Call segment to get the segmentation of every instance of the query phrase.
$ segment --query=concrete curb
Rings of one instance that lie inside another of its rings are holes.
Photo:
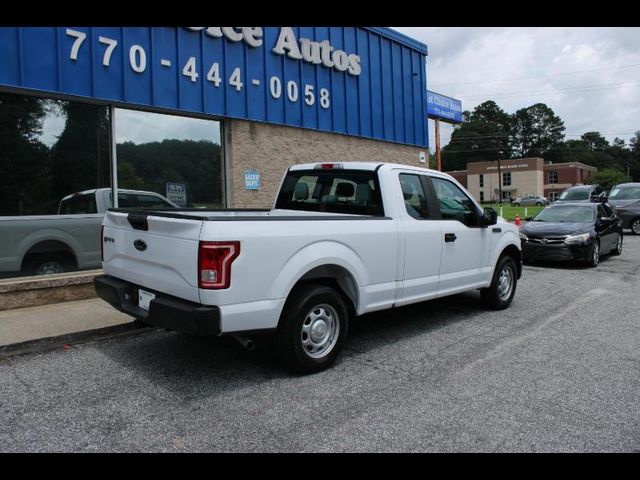
[[[79,344],[119,337],[146,333],[157,329],[150,327],[138,327],[132,323],[129,323],[72,333],[63,335],[32,340],[8,345],[0,346],[0,360],[16,356],[34,353],[40,353],[63,348],[67,345]]]

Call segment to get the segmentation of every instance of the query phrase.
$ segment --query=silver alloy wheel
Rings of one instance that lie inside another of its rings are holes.
[[[36,275],[45,275],[61,273],[65,271],[63,265],[56,261],[48,261],[39,265],[36,271]]]
[[[598,265],[599,261],[599,243],[597,242],[595,242],[593,247],[592,260],[592,264],[594,265]]]
[[[635,219],[631,226],[632,231],[636,234],[639,235],[640,235],[640,219]]]
[[[303,349],[309,357],[318,359],[324,357],[330,353],[336,345],[336,341],[340,330],[340,319],[335,309],[331,306],[327,304],[321,304],[312,308],[307,314],[303,323],[300,337]]]
[[[512,269],[509,265],[505,265],[501,271],[498,280],[498,296],[501,301],[506,301],[511,294],[513,287],[514,278],[514,274]]]

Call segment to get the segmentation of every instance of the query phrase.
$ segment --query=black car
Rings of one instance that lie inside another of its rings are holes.
[[[541,261],[577,261],[584,262],[592,267],[596,267],[602,254],[609,253],[620,255],[622,251],[623,241],[622,221],[610,205],[601,203],[588,203],[562,202],[548,206],[527,222],[520,231],[523,258],[524,262]]]
[[[571,187],[563,191],[555,202],[599,202],[606,201],[605,193],[601,187],[597,185],[580,185]]]
[[[640,183],[627,183],[614,186],[610,191],[609,202],[612,205],[623,222],[623,228],[629,228],[635,235],[640,235]]]

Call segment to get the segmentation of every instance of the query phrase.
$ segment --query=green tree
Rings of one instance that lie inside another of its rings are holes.
[[[596,131],[587,132],[582,135],[581,139],[591,151],[603,151],[609,147],[609,143],[606,138]]]
[[[106,187],[110,185],[109,171],[110,167],[109,148],[109,126],[108,111],[106,107],[72,102],[64,102],[62,108],[66,116],[65,126],[58,140],[51,150],[51,157],[53,181],[53,196],[58,199],[71,193],[93,188]]]
[[[39,140],[42,133],[42,121],[46,114],[48,106],[45,100],[30,96],[7,93],[0,93],[0,196],[3,200],[0,204],[0,215],[19,215],[52,213],[52,206],[49,201],[50,167],[48,160],[49,149]]]
[[[640,130],[635,132],[633,137],[629,140],[629,144],[631,151],[636,152],[636,153],[640,152]]]
[[[551,149],[560,145],[564,138],[565,127],[563,121],[555,114],[551,108],[541,102],[519,110],[515,112],[512,117],[512,139],[513,153],[517,156],[527,157],[532,156],[542,157]]]
[[[631,178],[620,171],[616,169],[610,168],[606,168],[591,175],[589,179],[589,184],[599,184],[602,188],[607,190],[617,184],[622,183],[630,182]]]
[[[443,165],[446,170],[452,170],[465,169],[468,162],[502,159],[510,156],[510,148],[509,137],[511,125],[511,116],[506,113],[493,101],[488,101],[478,105],[472,112],[464,111],[463,116],[463,123],[455,127],[448,145],[442,150],[443,160]]]

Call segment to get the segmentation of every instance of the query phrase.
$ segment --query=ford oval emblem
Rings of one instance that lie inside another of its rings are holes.
[[[137,250],[141,251],[145,251],[147,248],[147,243],[142,240],[138,239],[134,241],[134,246]]]

